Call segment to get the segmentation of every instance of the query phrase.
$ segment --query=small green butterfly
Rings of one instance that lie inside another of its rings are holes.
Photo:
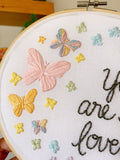
[[[85,24],[84,23],[83,21],[80,25],[80,26],[75,27],[78,29],[78,33],[85,32],[87,32],[87,28]]]
[[[75,91],[77,89],[75,85],[76,84],[71,81],[70,80],[67,86],[66,84],[66,88],[68,88],[68,92]]]
[[[33,148],[33,150],[40,149],[41,148],[40,143],[41,139],[35,139],[31,141]]]

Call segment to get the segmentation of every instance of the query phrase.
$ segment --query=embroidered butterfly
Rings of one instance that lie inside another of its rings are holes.
[[[21,97],[21,99],[18,95],[12,94],[11,93],[8,97],[8,99],[12,106],[14,106],[13,110],[14,114],[18,117],[21,116],[22,112],[23,109],[24,111],[24,109],[28,111],[26,112],[32,113],[34,110],[34,105],[33,103],[35,98],[37,94],[37,90],[35,89],[30,90],[27,94],[26,97]]]
[[[109,32],[109,36],[110,38],[113,37],[120,37],[120,29],[117,27],[112,28],[114,29],[109,29],[108,32]]]
[[[58,39],[53,40],[50,47],[53,49],[55,49],[59,47],[60,47],[60,51],[59,54],[61,57],[65,56],[69,54],[70,50],[74,51],[80,47],[81,46],[81,42],[76,40],[70,40],[67,38],[67,34],[65,30],[63,29],[59,29],[57,34],[56,37]]]
[[[58,141],[56,140],[52,140],[49,145],[49,150],[50,148],[53,152],[54,153],[58,153],[56,152],[60,150],[59,144],[58,146]]]
[[[84,55],[80,53],[76,58],[75,56],[75,60],[78,62],[76,63],[80,63],[80,62],[85,60],[85,59]]]
[[[80,25],[80,26],[75,27],[78,29],[78,33],[85,32],[87,32],[87,28],[84,23],[83,21]]]
[[[39,36],[39,38],[38,42],[42,44],[44,44],[44,41],[47,39],[45,37],[41,36]]]
[[[96,44],[98,46],[102,46],[103,45],[102,40],[102,36],[100,34],[96,34],[98,35],[94,36],[91,38],[93,42],[91,43],[95,46]]]
[[[40,130],[44,133],[46,133],[46,128],[47,120],[45,119],[42,120],[40,121],[41,120],[35,121],[36,120],[32,121],[32,126],[34,129],[34,133],[37,134],[41,131]]]
[[[28,65],[30,65],[30,66],[24,73],[23,80],[26,85],[28,85],[35,81],[35,80],[39,80],[40,82],[41,87],[42,91],[48,91],[54,88],[56,84],[56,78],[61,78],[65,73],[66,72],[70,69],[71,65],[69,62],[65,61],[59,61],[50,65],[47,62],[44,66],[44,62],[43,59],[41,55],[36,49],[32,48],[28,51],[29,53],[27,61]]]
[[[31,140],[31,145],[32,143],[33,150],[40,149],[42,147],[40,145],[41,139],[33,139],[35,140]]]
[[[14,72],[13,71],[10,81],[10,83],[14,82],[13,83],[16,87],[17,84],[22,78]]]

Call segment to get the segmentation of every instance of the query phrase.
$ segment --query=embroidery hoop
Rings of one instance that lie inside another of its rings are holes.
[[[11,49],[14,45],[17,40],[27,31],[31,28],[33,27],[40,22],[46,19],[48,19],[49,22],[49,18],[56,16],[62,15],[68,13],[86,12],[88,10],[84,8],[85,9],[75,9],[63,11],[57,12],[48,16],[45,16],[47,17],[41,19],[37,21],[26,29],[18,36],[17,37],[12,43],[6,52],[3,58],[1,64],[0,62],[0,66],[1,68],[4,64],[6,57]],[[17,153],[16,152],[15,150],[10,143],[10,142],[7,137],[4,131],[1,121],[1,116],[0,119],[0,130],[8,145],[12,151],[17,157],[19,160],[22,160],[21,156]],[[115,12],[110,10],[98,9],[94,8],[93,11],[94,12],[98,12],[105,16],[108,15],[111,17],[114,16],[120,16],[120,13],[119,12]]]

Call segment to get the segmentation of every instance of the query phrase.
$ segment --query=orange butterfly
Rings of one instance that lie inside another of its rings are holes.
[[[34,105],[33,103],[35,98],[37,94],[37,90],[35,89],[31,89],[33,90],[30,90],[27,94],[25,98],[24,96],[20,98],[19,96],[14,94],[10,94],[8,97],[8,99],[12,106],[14,106],[13,110],[14,114],[18,117],[20,117],[22,113],[22,110],[26,109],[28,111],[26,112],[32,113],[34,110]]]

